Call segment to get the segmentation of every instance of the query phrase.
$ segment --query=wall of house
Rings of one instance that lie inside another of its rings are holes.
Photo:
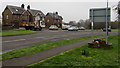
[[[30,14],[29,18],[29,22],[34,22],[34,17]]]
[[[23,26],[22,27],[26,25],[24,24],[29,24],[29,15],[23,15],[25,14],[21,15],[21,23],[20,21],[19,26]]]
[[[2,14],[2,18],[3,22],[2,20],[3,24],[4,25],[11,25],[12,17],[13,17],[11,11],[9,9],[5,9],[5,10]]]

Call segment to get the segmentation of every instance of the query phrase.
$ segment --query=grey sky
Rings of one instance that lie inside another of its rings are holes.
[[[25,9],[27,6],[28,5],[32,6],[31,7],[31,9],[35,9],[40,10],[45,14],[48,12],[55,12],[57,11],[63,18],[65,22],[68,22],[73,20],[75,21],[79,21],[81,19],[85,19],[83,20],[88,19],[89,19],[89,9],[92,8],[105,8],[106,6],[106,2],[3,2],[2,5],[2,6],[1,10],[3,11],[6,6],[6,5],[10,5],[21,6],[22,3],[26,4],[25,5]],[[117,1],[115,2],[109,2],[109,7],[111,7],[111,8],[116,5],[117,5]],[[115,18],[115,12],[112,11],[112,20],[116,19]]]

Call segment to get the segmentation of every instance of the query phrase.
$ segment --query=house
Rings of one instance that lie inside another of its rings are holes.
[[[45,17],[45,24],[48,29],[51,25],[55,25],[60,28],[62,27],[62,20],[63,20],[62,16],[60,16],[59,17],[58,12],[54,12],[56,13],[47,13]]]
[[[19,26],[22,26],[22,23],[28,23],[29,21],[29,14],[24,8],[24,4],[22,4],[21,7],[9,5],[7,5],[5,9],[2,13],[2,18],[3,26],[9,26],[17,28],[19,28]]]
[[[42,25],[40,26],[45,25],[44,20],[45,16],[43,12],[39,10],[31,9],[30,10],[30,5],[27,6],[27,11],[28,11],[30,15],[29,16],[29,22],[31,23],[35,23],[33,24],[39,23],[39,25]]]

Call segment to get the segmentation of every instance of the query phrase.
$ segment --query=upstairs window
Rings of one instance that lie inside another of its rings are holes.
[[[15,10],[18,11],[18,9]]]

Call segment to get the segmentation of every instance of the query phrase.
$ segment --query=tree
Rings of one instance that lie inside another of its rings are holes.
[[[82,27],[84,24],[84,20],[80,19],[79,22]]]
[[[76,21],[70,21],[69,24],[72,25],[76,25]]]
[[[81,27],[81,23],[79,21],[77,24],[78,27]]]
[[[90,20],[88,19],[84,20],[80,19],[77,24],[78,24],[79,27],[85,27],[86,29],[90,29]]]
[[[115,9],[117,13],[117,21],[120,21],[120,1],[119,1],[116,7],[115,8]]]
[[[91,23],[89,19],[87,19],[84,21],[84,25],[83,25],[86,29],[90,29]]]

